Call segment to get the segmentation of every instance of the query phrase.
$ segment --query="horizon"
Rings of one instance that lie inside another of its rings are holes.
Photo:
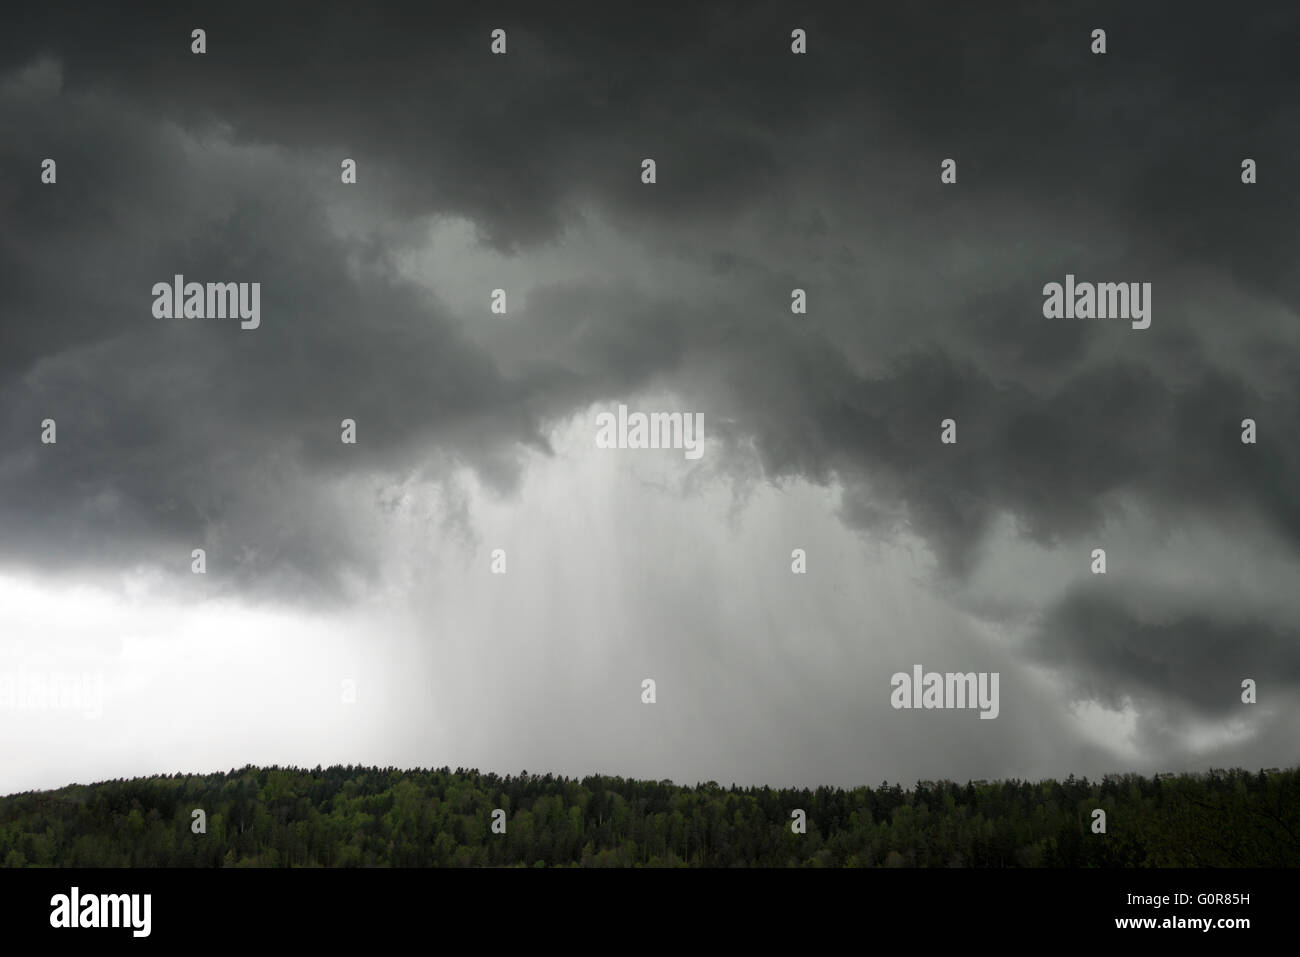
[[[770,790],[775,791],[829,790],[836,791],[899,789],[905,793],[915,793],[919,788],[946,785],[962,787],[1025,784],[1040,785],[1047,782],[1103,784],[1111,780],[1122,780],[1135,777],[1155,781],[1171,778],[1206,779],[1222,774],[1284,774],[1300,771],[1300,765],[1251,769],[1242,767],[1213,767],[1198,771],[1162,772],[1147,773],[1139,771],[1108,772],[1096,777],[1070,774],[1064,777],[977,779],[958,780],[949,778],[920,779],[910,784],[884,779],[877,785],[862,783],[847,785],[788,786],[782,787],[765,784],[722,783],[711,779],[692,783],[667,779],[631,778],[621,775],[593,772],[578,776],[562,775],[551,772],[502,772],[471,767],[452,767],[448,765],[405,767],[347,764],[316,765],[309,767],[290,765],[248,765],[220,771],[163,771],[141,776],[68,783],[54,787],[0,794],[0,799],[32,794],[45,794],[70,788],[92,788],[100,785],[157,779],[227,777],[249,771],[283,771],[310,774],[335,770],[408,774],[448,773],[454,775],[480,775],[506,781],[537,778],[579,783],[594,778],[640,784],[661,784],[685,790],[697,790],[711,786],[728,791]]]

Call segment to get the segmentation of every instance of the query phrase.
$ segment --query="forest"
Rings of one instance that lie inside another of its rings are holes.
[[[0,863],[8,867],[548,867],[1270,867],[1300,867],[1300,779],[1298,770],[1214,770],[1203,774],[1112,775],[1097,781],[918,782],[913,788],[884,782],[878,787],[787,789],[644,781],[602,776],[506,775],[450,768],[410,770],[349,766],[310,769],[250,766],[224,773],[159,775],[0,797]],[[1096,833],[1096,808],[1105,812],[1105,833]],[[804,833],[796,833],[796,810],[806,817]]]

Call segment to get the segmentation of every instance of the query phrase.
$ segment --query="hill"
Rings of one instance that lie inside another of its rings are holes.
[[[691,787],[613,777],[502,776],[470,770],[347,767],[247,767],[225,773],[162,775],[0,797],[0,862],[7,866],[212,867],[225,866],[821,866],[1024,867],[1299,866],[1300,773],[1296,770],[1216,771],[1197,775],[1109,776],[1102,780],[938,782],[843,789],[724,788],[712,782]],[[794,833],[792,811],[806,814],[806,833]],[[1105,811],[1106,833],[1094,833],[1094,809]],[[494,810],[504,811],[505,833],[493,833]]]

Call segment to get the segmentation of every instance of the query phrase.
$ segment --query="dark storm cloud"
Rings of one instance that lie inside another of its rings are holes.
[[[1296,366],[1265,319],[1229,316],[1290,392],[1258,395],[1247,371],[1220,369],[1195,326],[1174,320],[1176,270],[1190,268],[1296,310],[1295,191],[1287,188],[1298,68],[1282,54],[1292,18],[1227,22],[1218,6],[990,13],[961,5],[914,4],[893,12],[837,5],[661,6],[627,17],[604,5],[444,10],[253,4],[129,17],[101,8],[25,11],[0,41],[0,67],[10,79],[47,57],[61,65],[63,92],[14,81],[3,112],[5,338],[4,373],[6,465],[8,549],[55,559],[79,529],[91,528],[89,552],[132,533],[178,545],[225,514],[261,515],[295,494],[300,473],[345,474],[354,466],[335,435],[344,415],[362,423],[368,470],[416,469],[430,447],[475,463],[509,487],[515,443],[545,449],[545,421],[659,378],[704,396],[735,439],[754,435],[766,474],[847,482],[845,518],[868,527],[906,517],[955,573],[967,572],[992,517],[1009,510],[1045,545],[1096,526],[1111,492],[1136,492],[1154,510],[1247,510],[1300,545],[1300,514],[1288,491],[1296,469]],[[581,202],[595,203],[626,236],[656,236],[665,255],[696,256],[776,304],[763,316],[668,289],[649,296],[618,285],[540,287],[530,307],[537,358],[507,377],[491,353],[463,341],[438,305],[382,267],[388,250],[333,236],[309,177],[336,178],[334,156],[358,156],[391,218],[465,214],[495,247],[525,253],[560,235]],[[1096,326],[1041,319],[1041,286],[1069,272],[1088,278],[1156,280],[1156,325],[1129,336],[1131,359],[1098,358]],[[263,281],[269,322],[257,331],[140,322],[143,290],[177,271],[201,280],[237,276]],[[799,225],[786,243],[749,255],[697,246],[695,236],[768,210]],[[352,555],[345,530],[284,533],[286,547],[262,549],[314,576]],[[815,262],[824,279],[818,313],[796,328],[783,303]],[[849,281],[890,246],[907,255],[866,306]],[[67,422],[55,456],[27,449],[34,422],[48,414]],[[182,136],[272,150],[206,163]],[[1266,423],[1264,444],[1244,451],[1235,430],[1246,413]],[[865,374],[852,356],[871,341],[889,361],[883,374]],[[36,183],[37,161],[58,154],[58,189]],[[960,186],[937,185],[939,158],[959,159]],[[1109,30],[1110,54],[1092,57],[1086,38],[1095,25]],[[488,30],[510,30],[508,57],[487,54]],[[1261,161],[1260,186],[1238,183],[1244,154]],[[811,56],[790,56],[789,29],[808,29]],[[937,444],[939,419],[959,420],[959,445]],[[637,178],[644,155],[661,164],[653,191]],[[209,54],[189,53],[191,28],[207,30]],[[946,274],[960,254],[986,267]],[[792,211],[807,193],[822,207]]]
[[[166,127],[152,127],[116,101],[64,100],[50,93],[54,74],[48,64],[34,68],[19,84],[35,101],[25,129],[61,161],[53,224],[27,193],[9,206],[5,267],[20,278],[6,304],[3,432],[6,446],[3,521],[7,556],[67,570],[84,563],[126,563],[139,557],[136,547],[173,566],[230,519],[257,544],[235,578],[253,582],[283,564],[297,577],[331,586],[340,567],[365,571],[363,557],[324,507],[310,508],[310,482],[354,469],[338,439],[341,418],[356,419],[367,450],[363,470],[399,472],[416,468],[440,446],[508,485],[511,463],[499,459],[499,443],[545,446],[526,397],[499,376],[489,357],[465,344],[428,298],[378,267],[353,269],[354,245],[333,237],[319,204],[273,156],[227,150],[224,159],[206,158]],[[233,323],[152,319],[150,287],[178,272],[200,281],[241,277],[263,283],[262,310],[283,319],[245,333]],[[30,440],[46,416],[58,422],[59,444],[41,447]],[[109,178],[123,187],[118,197],[97,186]],[[82,129],[84,141],[68,137],[64,125]],[[4,160],[16,174],[17,158],[11,148]]]
[[[895,499],[906,503],[912,526],[927,537],[950,572],[967,572],[985,531],[1001,512],[1016,515],[1023,533],[1046,547],[1089,531],[1116,514],[1116,493],[1136,494],[1155,517],[1171,522],[1193,516],[1251,535],[1250,517],[1300,550],[1300,508],[1292,489],[1300,469],[1300,450],[1284,438],[1300,431],[1300,411],[1294,398],[1265,398],[1237,379],[1213,374],[1185,388],[1170,388],[1141,363],[1118,362],[1079,372],[1046,395],[1036,395],[1019,386],[995,383],[972,364],[958,361],[939,350],[908,353],[882,378],[863,378],[810,347],[806,353],[775,349],[761,356],[749,353],[729,369],[726,355],[715,356],[715,366],[762,384],[711,405],[721,415],[733,414],[741,432],[756,435],[768,476],[842,477],[848,483],[844,515],[855,524],[882,528],[890,517],[877,511]],[[1241,445],[1241,410],[1248,410],[1280,438],[1261,447]],[[940,421],[951,416],[957,420],[957,444],[939,443]],[[867,487],[852,482],[859,475],[871,476]]]
[[[1300,549],[1300,356],[1296,170],[1300,74],[1294,10],[1236,16],[1221,5],[867,4],[790,4],[160,5],[147,11],[29,4],[0,27],[0,568],[78,581],[138,568],[171,570],[160,594],[293,602],[306,632],[318,605],[356,598],[363,661],[430,721],[398,708],[380,747],[438,732],[470,762],[528,757],[582,773],[635,760],[637,772],[880,779],[874,765],[970,775],[1109,769],[1121,752],[1094,708],[1068,715],[1061,696],[1138,712],[1134,760],[1277,762],[1294,736],[1298,637],[1284,607]],[[518,489],[528,451],[591,444],[551,427],[593,406],[660,392],[705,415],[707,456],[686,482],[787,483],[799,495],[754,494],[763,536],[711,536],[697,502],[666,501],[583,460],[557,484],[548,468],[509,509],[482,508],[460,466],[497,492]],[[899,714],[886,707],[889,673],[912,663],[1003,673],[1003,716],[947,736],[946,714]],[[1043,319],[1041,288],[1065,277],[1154,283],[1153,326]],[[262,325],[152,318],[150,287],[174,276],[262,283]],[[863,561],[854,546],[897,533],[923,535],[941,575]],[[1261,681],[1249,742],[1189,742],[1184,724],[1231,725],[1245,676]],[[248,740],[282,746],[275,727],[304,723],[293,696],[258,699]],[[508,580],[472,568],[475,522],[512,542]],[[409,577],[411,648],[374,647],[394,622],[374,612]],[[631,675],[656,674],[671,736],[649,737]],[[213,702],[274,666],[281,641],[218,674]],[[1141,540],[1130,528],[1195,532],[1214,558]],[[304,642],[320,672],[301,692],[333,699],[337,674],[314,640]],[[810,535],[808,581],[787,574],[788,535]],[[799,480],[841,487],[840,518],[860,536],[817,526],[834,497]],[[1093,581],[1085,557],[1106,528],[1112,571]],[[495,285],[509,286],[509,317],[482,308]],[[208,548],[208,579],[188,575],[190,548]],[[492,27],[509,30],[508,56],[488,54]],[[792,27],[808,30],[809,56],[788,52]],[[808,289],[809,315],[790,315],[791,288]],[[38,444],[42,418],[59,420],[58,445]],[[58,186],[38,182],[43,157],[58,158]],[[1108,29],[1110,53],[1088,53],[1092,28]],[[959,161],[959,185],[939,184],[942,158]],[[358,184],[339,184],[341,158],[358,159]],[[341,418],[357,419],[359,445],[339,443]],[[1239,442],[1240,419],[1258,420],[1259,445]],[[957,419],[958,445],[939,444],[940,420]],[[1259,185],[1239,183],[1245,156],[1259,161]],[[655,187],[640,184],[642,158],[659,161]],[[193,28],[207,30],[208,54],[189,53]],[[439,481],[437,507],[408,488]],[[1220,599],[1204,583],[1231,561]],[[484,244],[461,249],[461,216]],[[155,728],[155,694],[133,701]],[[1059,678],[1039,683],[1024,655]]]
[[[1243,715],[1241,680],[1251,678],[1260,686],[1260,701],[1284,704],[1271,710],[1273,722],[1290,723],[1286,703],[1300,691],[1300,635],[1293,624],[1279,624],[1260,617],[1254,610],[1219,601],[1212,603],[1165,590],[1090,583],[1071,592],[1045,614],[1027,649],[1031,658],[1059,672],[1079,697],[1097,701],[1117,710],[1134,704],[1140,717],[1139,736],[1151,740],[1185,729],[1188,719],[1224,719]]]
[[[535,242],[559,228],[567,199],[582,192],[641,216],[725,215],[758,201],[772,188],[805,175],[798,133],[823,122],[835,123],[842,149],[862,172],[854,201],[915,189],[932,211],[953,197],[931,189],[935,162],[915,169],[908,154],[945,145],[962,155],[967,182],[1029,195],[1044,217],[1067,216],[1079,194],[1126,213],[1131,227],[1153,226],[1184,255],[1226,256],[1261,281],[1280,279],[1285,258],[1247,226],[1250,208],[1295,208],[1294,192],[1262,189],[1244,195],[1232,174],[1245,150],[1281,161],[1294,137],[1296,66],[1286,53],[1295,20],[1279,10],[1228,23],[1218,4],[1104,5],[1047,11],[1032,3],[997,14],[959,4],[915,3],[893,10],[844,4],[666,4],[628,14],[604,4],[533,4],[474,7],[226,4],[192,8],[165,7],[130,20],[108,8],[32,10],[7,31],[0,63],[13,69],[42,51],[64,59],[70,88],[114,91],[170,120],[198,126],[216,117],[239,138],[293,146],[328,147],[383,157],[415,210],[466,212],[500,243]],[[663,158],[662,189],[647,193],[629,173],[645,154]],[[487,54],[487,32],[498,25],[512,30],[510,53],[503,59]],[[796,59],[788,53],[790,27],[807,28],[813,54]],[[1091,56],[1086,35],[1095,25],[1110,30],[1111,54]],[[198,25],[209,31],[210,52],[200,59],[189,54],[189,32]],[[1232,243],[1208,243],[1207,228],[1239,227]]]

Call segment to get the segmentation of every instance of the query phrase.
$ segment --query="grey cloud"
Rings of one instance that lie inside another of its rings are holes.
[[[1076,694],[1118,710],[1132,704],[1142,721],[1141,734],[1149,739],[1180,728],[1190,718],[1221,720],[1244,716],[1241,681],[1250,677],[1258,683],[1272,721],[1287,725],[1285,703],[1300,692],[1300,636],[1293,625],[1261,619],[1254,610],[1221,601],[1197,600],[1165,590],[1099,581],[1074,589],[1047,612],[1027,647],[1031,658],[1061,672]],[[1265,706],[1253,705],[1252,718]]]
[[[496,491],[516,491],[528,450],[549,454],[549,426],[593,404],[661,387],[704,409],[722,463],[749,480],[843,483],[842,519],[856,529],[922,534],[949,578],[966,578],[982,559],[992,522],[1010,513],[1027,539],[1050,548],[1100,528],[1122,498],[1173,527],[1194,517],[1230,537],[1279,536],[1300,549],[1296,253],[1294,58],[1282,56],[1295,16],[1262,14],[1223,30],[1221,8],[1209,5],[1050,11],[1029,3],[997,17],[970,5],[910,4],[902,8],[660,5],[629,18],[604,5],[471,11],[378,12],[365,7],[233,5],[133,19],[99,7],[25,9],[0,38],[0,310],[0,563],[74,574],[150,561],[185,571],[189,547],[212,542],[230,594],[321,599],[374,576],[383,544],[354,512],[387,507],[380,486],[469,466]],[[1125,689],[1144,703],[1152,742],[1185,713],[1222,716],[1211,660],[1221,653],[1294,682],[1293,630],[1263,613],[1216,619],[1188,595],[1167,596],[1169,619],[1192,636],[1193,655],[1180,663],[1172,625],[1151,624],[1105,593],[1080,592],[1051,612],[1035,652],[1100,702]],[[554,277],[535,267],[523,311],[482,330],[397,265],[442,217],[467,216],[490,251],[529,265],[592,251],[562,245],[592,215],[616,234],[615,264],[601,278]],[[263,282],[263,328],[152,319],[149,287],[174,275]],[[1070,272],[1087,279],[1154,282],[1153,328],[1042,319],[1041,286]],[[337,195],[340,157],[362,163],[350,210]],[[792,58],[787,36],[793,24],[808,28],[812,55]],[[1098,24],[1109,29],[1111,53],[1093,58],[1086,36]],[[487,54],[492,26],[511,30],[508,57]],[[59,445],[35,444],[42,417],[59,419]],[[789,315],[789,290],[809,288],[810,316]],[[357,419],[361,446],[338,443],[340,418]],[[58,157],[58,187],[38,183],[39,160]],[[938,161],[958,158],[959,186],[938,183]],[[1257,187],[1238,182],[1244,155],[1261,162]],[[1243,417],[1259,420],[1259,445],[1238,442]],[[642,157],[659,160],[659,184],[639,183]],[[208,30],[209,54],[189,54],[192,27]],[[958,445],[938,443],[943,417],[958,420]]]

